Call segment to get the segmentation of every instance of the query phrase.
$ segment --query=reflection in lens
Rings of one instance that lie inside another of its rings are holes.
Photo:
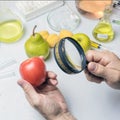
[[[67,59],[67,63],[68,61],[69,65],[75,69],[80,70],[78,71],[82,70],[82,59],[77,49],[73,43],[68,40],[66,40],[64,45],[66,57]]]

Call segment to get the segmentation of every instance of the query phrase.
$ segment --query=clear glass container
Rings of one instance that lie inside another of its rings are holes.
[[[21,20],[16,14],[12,12],[12,10],[8,8],[4,3],[3,5],[0,1],[1,5],[0,3],[0,42],[2,42],[9,43],[14,42],[18,40],[22,37],[23,33],[23,25]]]
[[[113,40],[114,36],[114,33],[111,22],[110,21],[110,16],[112,12],[112,5],[109,5],[108,7],[107,5],[104,11],[104,15],[100,20],[93,30],[93,32],[92,33],[96,40],[100,41],[101,42],[107,42]]]
[[[79,26],[80,22],[80,18],[79,14],[78,14],[72,9],[70,5],[66,3],[65,5],[56,9],[51,11],[48,15],[47,20],[50,27],[54,30],[58,32],[63,29],[69,30],[72,31]]]
[[[112,4],[112,0],[75,0],[77,10],[78,10],[80,14],[88,18],[93,19],[98,19],[103,17],[103,13],[106,5],[108,5]]]

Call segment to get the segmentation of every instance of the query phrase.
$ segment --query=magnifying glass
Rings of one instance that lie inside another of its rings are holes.
[[[83,48],[81,47],[79,43],[72,38],[68,37],[61,39],[60,42],[57,43],[54,48],[54,56],[56,61],[58,65],[62,70],[63,71],[69,74],[74,74],[79,73],[86,68],[87,61],[85,55]]]

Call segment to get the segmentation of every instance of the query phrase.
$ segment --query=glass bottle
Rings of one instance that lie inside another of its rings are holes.
[[[112,4],[112,0],[75,0],[77,10],[78,10],[80,14],[88,18],[93,19],[98,19],[102,17],[103,17],[103,13],[106,5],[111,5]]]
[[[93,30],[93,32],[92,33],[96,40],[100,41],[101,42],[107,42],[113,40],[114,36],[114,32],[110,21],[110,17],[112,10],[112,5],[109,5],[108,7],[107,5],[104,11],[104,15],[100,20]]]

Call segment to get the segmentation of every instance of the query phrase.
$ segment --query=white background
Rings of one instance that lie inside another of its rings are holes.
[[[60,69],[56,63],[53,55],[53,51],[51,49],[51,54],[50,58],[46,61],[46,64],[47,70],[51,70],[58,74],[58,82],[59,82],[58,86],[61,91],[65,97],[66,101],[71,112],[78,120],[116,120],[120,119],[120,91],[111,88],[104,83],[100,84],[90,83],[92,82],[87,81],[85,77],[84,72],[74,75],[69,75],[65,73]],[[30,106],[25,97],[24,94],[23,90],[17,85],[17,80],[20,79],[19,70],[19,66],[22,61],[28,58],[26,54],[24,49],[24,45],[25,41],[29,38],[32,33],[32,28],[33,30],[34,25],[37,25],[37,31],[43,30],[47,30],[51,33],[58,33],[52,30],[48,25],[47,21],[47,17],[48,13],[45,14],[39,17],[28,22],[24,21],[23,19],[24,27],[25,31],[23,36],[18,42],[9,44],[1,43],[0,46],[0,54],[1,58],[7,59],[9,56],[17,61],[17,64],[12,65],[11,67],[7,67],[7,68],[3,70],[6,72],[12,70],[16,72],[15,76],[3,79],[0,79],[0,119],[3,120],[44,120],[44,118],[36,111]],[[93,41],[97,41],[93,38],[92,34],[92,31],[94,27],[98,22],[98,20],[92,20],[85,18],[84,17],[80,15],[81,19],[81,22],[77,29],[76,29],[72,32],[76,33],[81,32],[87,34]],[[115,31],[115,38],[112,42],[106,43],[100,43],[103,45],[110,48],[116,50],[119,54],[120,46],[120,26],[113,24],[113,27]],[[75,6],[74,1],[73,2],[69,2],[73,8],[75,10],[76,10]],[[1,74],[4,71],[0,71]],[[13,4],[13,8],[15,7]]]

